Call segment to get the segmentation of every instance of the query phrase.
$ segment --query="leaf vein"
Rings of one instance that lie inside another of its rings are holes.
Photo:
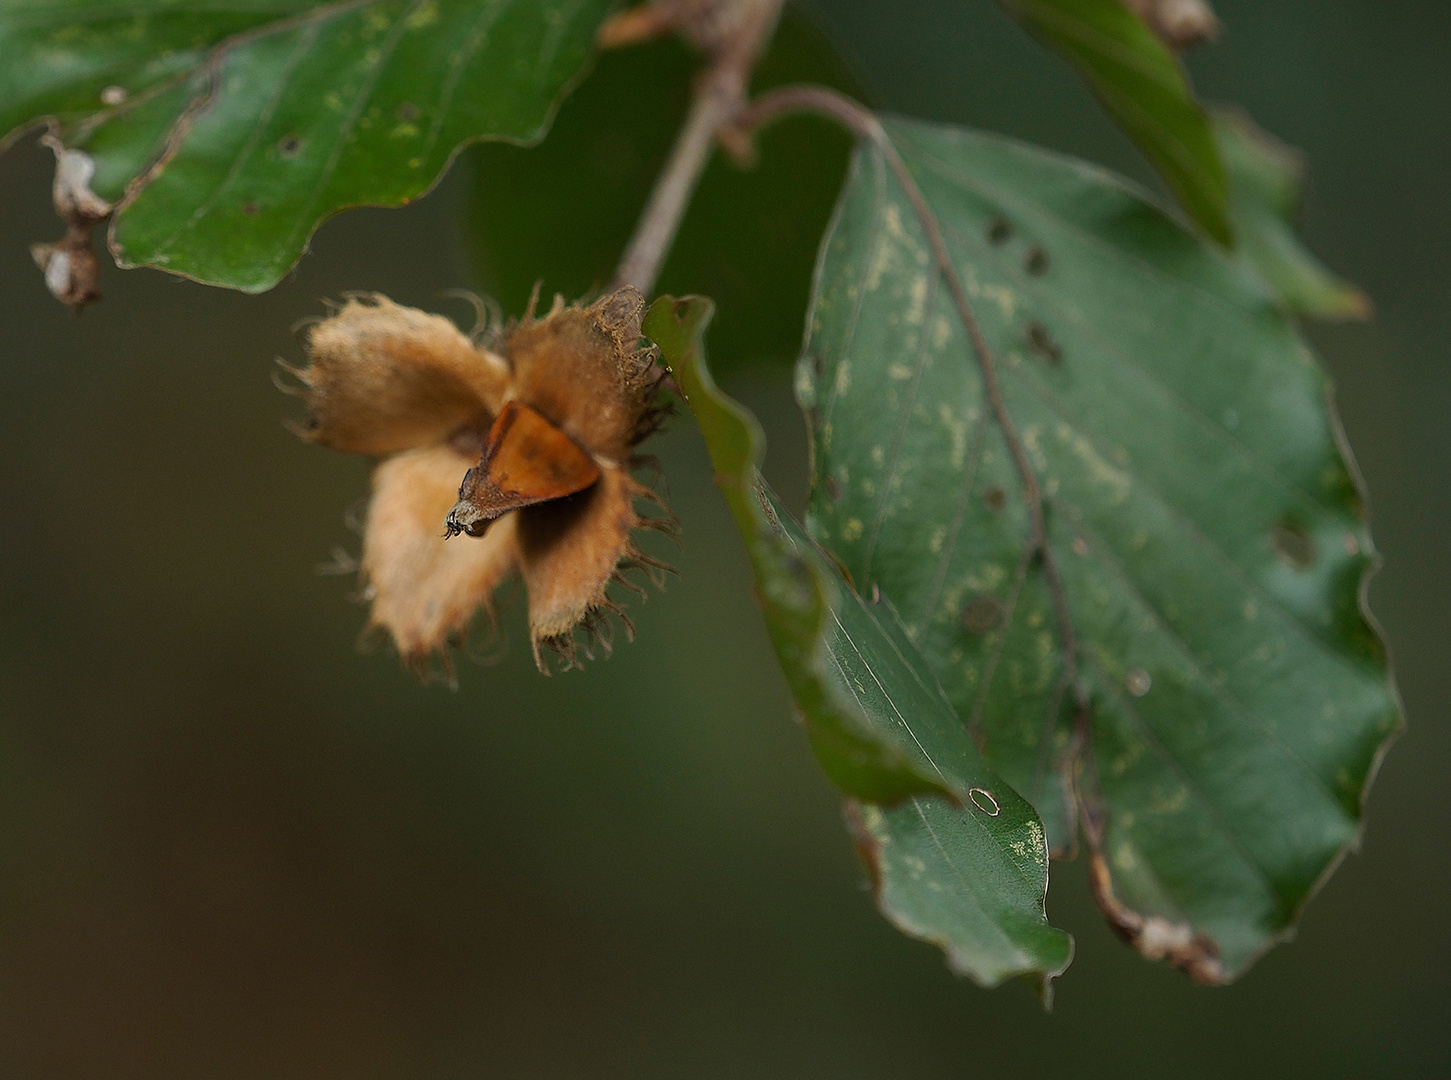
[[[1238,834],[1229,824],[1221,810],[1193,774],[1189,772],[1179,757],[1159,739],[1157,734],[1133,705],[1119,693],[1116,682],[1095,657],[1089,656],[1087,661],[1102,675],[1105,691],[1112,696],[1122,714],[1131,721],[1139,731],[1146,745],[1177,775],[1185,790],[1197,802],[1235,856],[1268,890],[1278,904],[1280,891],[1268,869],[1245,847]]]
[[[951,784],[946,775],[922,744],[911,726],[877,676],[873,668],[842,624],[833,607],[828,604],[827,608],[844,640],[849,644],[897,717],[902,727],[908,733],[926,761],[950,788]],[[854,697],[866,713],[865,707],[853,687],[844,667],[835,655],[834,650],[829,650],[843,676],[843,680],[852,691]]]
[[[500,2],[488,2],[483,5],[481,13],[471,29],[463,47],[449,61],[449,69],[436,104],[428,138],[422,156],[426,158],[434,149],[445,125],[454,98],[470,63],[487,38],[490,31],[504,10],[512,6],[509,0]]]
[[[885,164],[880,154],[872,154],[871,159],[874,166],[874,192],[871,237],[869,241],[870,256],[867,263],[868,272],[877,259],[881,245],[885,240],[884,216],[882,212],[887,200],[887,184],[885,174]],[[852,347],[868,291],[865,280],[857,280],[857,292],[841,346],[840,353],[843,361],[850,361]],[[822,419],[823,425],[829,423],[838,395],[841,380],[836,374],[842,360],[833,369],[833,378]]]
[[[549,66],[553,61],[563,39],[564,32],[584,5],[589,0],[573,0],[572,5],[567,8],[567,15],[561,11],[559,17],[546,33],[545,38],[546,47],[541,54],[535,70],[534,85],[536,90],[543,81]]]
[[[1305,638],[1325,654],[1337,660],[1343,655],[1326,641],[1323,634],[1252,578],[1242,566],[1216,541],[1201,529],[1191,517],[1163,494],[1159,489],[1130,463],[1122,470],[1133,478],[1134,485],[1150,498],[1175,521],[1183,532],[1220,563],[1241,586],[1262,600]],[[1103,454],[1108,451],[1095,431],[1087,426],[1078,415],[1069,409],[1036,378],[1018,369],[1015,373],[1028,384],[1041,402],[1073,430]]]
[[[266,105],[258,113],[245,140],[237,152],[228,171],[212,192],[174,232],[154,248],[149,258],[154,261],[163,254],[187,231],[195,228],[198,222],[207,215],[236,180],[255,151],[263,133],[280,103],[292,74],[317,41],[319,30],[318,22],[305,23],[297,44],[287,58]]]
[[[1285,743],[1271,725],[1217,680],[1213,679],[1184,637],[1169,623],[1159,605],[1152,600],[1130,574],[1126,566],[1111,553],[1111,549],[1087,523],[1078,507],[1056,496],[1053,501],[1074,520],[1080,530],[1095,540],[1090,550],[1137,602],[1178,655],[1189,665],[1196,681],[1229,712],[1260,731],[1285,757],[1291,765],[1320,790],[1340,813],[1344,813],[1341,802],[1328,782],[1315,771],[1292,747]]]
[[[1214,420],[1170,385],[1158,371],[1135,358],[1133,354],[1117,347],[1110,338],[1099,332],[1095,324],[1078,323],[1076,332],[1093,341],[1106,357],[1123,366],[1130,367],[1165,401],[1166,405],[1241,457],[1266,479],[1275,482],[1286,494],[1319,511],[1327,506],[1311,491],[1291,479],[1240,438]],[[1068,319],[1068,309],[1053,290],[1042,290],[1035,293],[1045,305]],[[946,230],[974,255],[972,241],[959,230],[950,226]],[[1032,284],[1023,274],[1007,271],[1003,275],[1021,287],[1033,288]]]
[[[968,189],[1000,205],[1009,206],[1027,218],[1050,222],[1061,231],[1074,237],[1085,246],[1144,276],[1166,284],[1203,306],[1214,308],[1218,314],[1243,325],[1262,322],[1259,314],[1232,303],[1209,290],[1169,272],[1076,224],[1045,205],[1022,197],[990,181],[978,179],[955,168],[895,128],[893,139],[911,146],[914,158],[949,184]],[[1106,186],[1116,189],[1118,193],[1149,204],[1173,220],[1188,236],[1192,236],[1177,218],[1153,195],[1112,175],[1095,171],[1095,176]],[[1272,301],[1260,291],[1259,296],[1267,307],[1272,307]],[[1011,140],[1001,139],[996,141],[1022,149]],[[1216,253],[1216,259],[1228,264],[1227,256]],[[1051,157],[1046,151],[1040,157]]]
[[[1034,553],[1030,547],[1021,554],[1015,573],[1014,584],[1006,605],[1002,625],[975,693],[973,705],[967,721],[969,730],[980,745],[985,747],[985,738],[981,729],[981,719],[996,671],[1010,635],[1019,600],[1026,582]]]
[[[408,8],[396,18],[383,45],[382,53],[368,76],[363,82],[339,130],[332,150],[320,173],[312,195],[300,212],[284,246],[284,250],[294,250],[300,233],[311,229],[314,222],[314,209],[346,150],[349,137],[356,126],[408,28],[408,21],[428,0],[413,0]]]
[[[929,276],[928,293],[924,305],[923,324],[918,335],[917,350],[909,387],[893,437],[884,472],[880,479],[881,489],[871,531],[864,551],[862,564],[870,580],[871,561],[882,527],[900,459],[901,446],[906,432],[910,426],[927,354],[928,324],[927,320],[934,311],[938,286],[941,276],[940,271],[935,271]]]
[[[987,922],[1003,940],[1020,963],[1026,962],[1029,958],[999,924],[998,919],[990,912],[974,882],[962,872],[922,810],[922,800],[915,796],[911,798],[913,807],[946,866],[959,883],[963,891],[970,895],[974,905],[984,916]],[[1032,888],[1037,889],[1036,883],[1028,882],[1012,858],[1007,860]],[[987,832],[974,815],[969,815],[981,831]],[[994,845],[1001,850],[1001,844],[988,834]]]
[[[929,625],[946,583],[946,578],[960,535],[962,526],[975,484],[987,428],[986,410],[981,410],[975,429],[972,449],[949,534],[945,542],[928,596],[928,600],[921,610],[922,626]]]

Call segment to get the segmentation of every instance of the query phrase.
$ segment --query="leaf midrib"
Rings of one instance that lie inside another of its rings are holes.
[[[1090,539],[1090,557],[1094,557],[1129,591],[1152,621],[1160,635],[1192,670],[1194,682],[1202,687],[1228,711],[1258,730],[1282,752],[1288,763],[1314,784],[1342,816],[1346,816],[1343,804],[1329,782],[1316,771],[1307,760],[1285,742],[1270,723],[1208,672],[1187,641],[1168,621],[1159,605],[1151,599],[1114,554],[1113,549],[1087,521],[1077,505],[1055,495],[1052,502],[1076,522],[1076,530]]]
[[[1276,485],[1284,496],[1295,499],[1303,508],[1322,513],[1331,508],[1315,493],[1288,477],[1253,448],[1174,389],[1159,373],[1116,345],[1101,333],[1098,324],[1075,321],[1064,304],[1049,290],[1041,290],[1021,274],[999,265],[997,269],[1002,276],[1033,296],[1042,304],[1075,326],[1075,333],[1091,341],[1105,358],[1132,369],[1172,409],[1234,453],[1264,479]],[[950,225],[943,230],[960,245],[971,250],[972,241]]]
[[[1259,315],[1234,304],[1206,289],[1105,240],[1043,204],[1026,199],[990,181],[982,180],[962,172],[940,158],[913,137],[910,124],[897,121],[889,129],[895,144],[911,146],[912,156],[953,185],[971,190],[994,202],[1013,206],[1026,217],[1053,222],[1064,232],[1074,235],[1084,244],[1145,276],[1159,280],[1204,305],[1212,307],[1222,316],[1250,326],[1262,321]],[[1149,205],[1184,229],[1180,216],[1152,193],[1106,170],[1077,161],[1060,160],[1057,155],[1010,138],[984,133],[973,133],[973,140],[996,145],[1023,156],[1056,165],[1065,165],[1139,202]],[[1210,248],[1214,258],[1233,269],[1228,257]],[[1272,308],[1272,299],[1260,289],[1254,294]]]
[[[1302,640],[1336,661],[1346,654],[1333,643],[1325,640],[1324,635],[1251,578],[1245,569],[1198,526],[1189,515],[1166,497],[1131,464],[1124,468],[1139,489],[1151,497],[1178,522],[1181,528],[1231,572],[1239,584],[1266,602]],[[1153,384],[1187,417],[1221,433],[1224,440],[1264,472],[1274,477],[1286,491],[1309,504],[1319,514],[1333,511],[1261,460],[1250,448],[1191,409],[1156,378]],[[1026,383],[1034,396],[1098,450],[1106,450],[1099,435],[1054,395],[1042,381],[1020,369],[1000,369],[1007,376]],[[887,202],[890,183],[882,167],[875,169],[873,228],[870,245],[874,257],[883,235],[881,207]],[[867,291],[860,285],[843,351],[844,357],[851,357],[851,342]],[[1082,238],[1086,235],[1055,215],[1047,215],[1059,221],[1065,229]],[[1000,197],[1007,195],[994,184],[982,184]],[[989,421],[985,411],[981,409],[978,424],[983,425]],[[911,420],[909,407],[903,414],[903,426]],[[939,267],[930,272],[934,281],[941,276]],[[880,165],[881,155],[874,151],[871,158]],[[1004,637],[1011,622],[1009,618],[1003,626]],[[986,689],[980,694],[980,701],[986,701]],[[830,401],[835,401],[835,380]],[[967,475],[975,481],[975,469]],[[944,559],[950,559],[950,552],[944,552]],[[1136,364],[1136,370],[1147,370]],[[885,483],[882,498],[886,497]]]
[[[1008,190],[986,181],[968,181],[965,176],[923,151],[922,158],[932,158],[926,163],[945,180],[968,187],[993,201],[1012,204],[1027,215],[1050,221],[1088,247],[1101,253],[1116,256],[1120,262],[1175,286],[1185,296],[1214,306],[1222,312],[1234,312],[1238,319],[1251,326],[1253,317],[1193,284],[1169,274],[1107,242],[1056,214],[1016,197]],[[1166,400],[1199,426],[1236,450],[1262,473],[1273,478],[1287,491],[1323,511],[1326,505],[1313,493],[1286,476],[1233,433],[1197,409],[1164,382],[1162,377],[1125,354],[1109,347],[1106,351],[1131,364],[1165,395]],[[1034,290],[1034,294],[1059,311],[1064,311],[1052,297]],[[1024,279],[1009,274],[1019,284],[1031,286]],[[956,230],[948,229],[960,237]]]

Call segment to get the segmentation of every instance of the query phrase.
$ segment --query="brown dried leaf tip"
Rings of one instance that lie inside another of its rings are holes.
[[[1217,40],[1221,32],[1220,23],[1205,0],[1126,0],[1126,6],[1143,20],[1172,49],[1181,50],[1196,44]]]
[[[444,317],[397,305],[380,294],[357,297],[307,331],[308,368],[291,370],[313,415],[304,437],[335,449],[380,457],[365,522],[360,577],[371,606],[370,626],[388,630],[407,665],[422,670],[436,651],[448,669],[448,644],[459,642],[479,609],[493,621],[492,594],[517,571],[525,582],[535,660],[546,675],[545,649],[560,655],[567,671],[594,644],[611,645],[610,613],[618,615],[633,638],[633,626],[606,590],[612,581],[645,595],[624,573],[640,569],[657,582],[668,567],[636,549],[631,534],[641,527],[674,533],[674,516],[649,517],[636,513],[636,499],[663,502],[631,475],[637,444],[658,427],[662,412],[653,402],[663,374],[652,349],[639,345],[643,297],[627,287],[584,306],[557,298],[545,317],[534,318],[534,299],[524,317],[500,329],[466,336]]]
[[[671,32],[679,32],[706,55],[718,55],[742,38],[742,32],[752,18],[759,18],[762,6],[759,0],[649,0],[612,15],[600,28],[596,36],[596,44],[603,49],[618,48],[656,39]]]

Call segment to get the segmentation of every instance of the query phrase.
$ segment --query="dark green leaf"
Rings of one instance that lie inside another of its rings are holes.
[[[400,205],[423,194],[435,183],[460,144],[478,137],[529,142],[542,136],[555,103],[585,62],[592,37],[611,0],[354,0],[321,5],[300,0],[242,0],[221,6],[202,0],[61,0],[42,6],[9,6],[0,18],[0,134],[46,119],[56,122],[66,143],[97,157],[96,193],[119,204],[111,229],[111,247],[121,265],[157,266],[204,281],[256,292],[270,288],[297,261],[317,223],[341,208],[360,204]]]
[[[1371,302],[1359,289],[1328,271],[1303,245],[1294,233],[1305,169],[1299,155],[1258,128],[1248,117],[1235,111],[1217,110],[1213,117],[1214,129],[1230,179],[1233,213],[1240,251],[1268,281],[1289,311],[1296,314],[1326,318],[1369,318]]]
[[[1042,825],[1030,807],[984,764],[962,724],[903,632],[889,603],[864,603],[778,504],[758,473],[764,442],[752,415],[716,388],[705,363],[702,336],[714,309],[708,299],[658,299],[645,320],[645,332],[659,345],[701,427],[719,484],[746,544],[770,634],[818,758],[833,781],[856,798],[893,802],[887,809],[872,802],[850,805],[850,818],[884,913],[903,930],[943,946],[954,968],[989,986],[1015,975],[1033,975],[1045,984],[1071,960],[1072,939],[1048,925],[1043,909],[1049,858]]]
[[[1207,113],[1193,96],[1182,67],[1166,45],[1119,0],[998,0],[1003,6],[1045,44],[1072,62],[1106,110],[1138,146],[1191,217],[1216,241],[1227,246],[1234,241],[1225,173]]]
[[[1101,170],[1002,139],[898,120],[888,130],[936,216],[995,361],[1007,410],[1042,486],[1049,549],[1076,638],[1077,687],[1088,700],[1090,756],[1075,756],[1073,693],[1046,566],[1030,547],[1026,491],[985,393],[977,360],[909,200],[877,147],[860,148],[823,251],[798,391],[814,436],[814,473],[808,526],[865,591],[888,599],[993,768],[1038,808],[1055,851],[1074,841],[1074,769],[1083,768],[1084,797],[1104,812],[1104,850],[1118,900],[1155,921],[1143,948],[1200,933],[1212,938],[1201,977],[1232,977],[1289,930],[1303,904],[1359,833],[1362,799],[1380,752],[1400,721],[1382,647],[1361,606],[1362,583],[1374,559],[1358,493],[1316,360],[1256,276],[1188,232],[1143,195]]]

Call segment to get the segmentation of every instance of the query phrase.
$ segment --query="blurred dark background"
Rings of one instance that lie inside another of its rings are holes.
[[[49,209],[49,156],[27,139],[0,159],[0,357],[0,1076],[22,1080],[93,1078],[852,1077],[1398,1077],[1451,1075],[1451,874],[1446,693],[1451,286],[1451,19],[1442,0],[1217,0],[1227,36],[1188,61],[1205,98],[1242,104],[1264,127],[1307,152],[1314,174],[1304,227],[1310,246],[1375,298],[1374,323],[1309,328],[1339,387],[1339,408],[1370,490],[1374,529],[1387,563],[1369,593],[1389,637],[1411,726],[1387,759],[1370,803],[1368,836],[1309,908],[1297,941],[1272,952],[1236,987],[1207,991],[1126,952],[1096,920],[1077,863],[1055,867],[1048,912],[1079,940],[1050,1017],[1021,985],[983,993],[877,917],[839,819],[838,803],[812,762],[758,619],[743,557],[687,417],[658,442],[685,534],[681,579],[632,612],[640,638],[583,673],[542,680],[531,663],[519,602],[504,617],[511,648],[492,667],[463,663],[458,692],[417,685],[385,650],[361,655],[350,580],[315,573],[335,546],[358,547],[343,515],[366,494],[368,463],[300,444],[278,422],[293,406],[268,383],[272,355],[298,356],[287,327],[344,289],[381,289],[401,302],[469,314],[439,292],[460,285],[491,291],[515,311],[533,280],[573,294],[605,279],[681,111],[691,59],[673,44],[603,60],[540,149],[474,148],[433,195],[407,210],[348,212],[322,228],[297,273],[265,297],[243,297],[150,272],[106,273],[106,301],[76,321],[45,292],[26,245],[60,233]],[[815,0],[788,23],[763,78],[826,78],[893,110],[1002,130],[1150,178],[1068,69],[1021,34],[988,0]],[[806,447],[788,389],[814,245],[834,197],[847,141],[802,119],[768,136],[757,172],[713,166],[661,288],[713,292],[722,304],[712,344],[727,387],[760,411],[772,439],[771,480],[800,501]]]

